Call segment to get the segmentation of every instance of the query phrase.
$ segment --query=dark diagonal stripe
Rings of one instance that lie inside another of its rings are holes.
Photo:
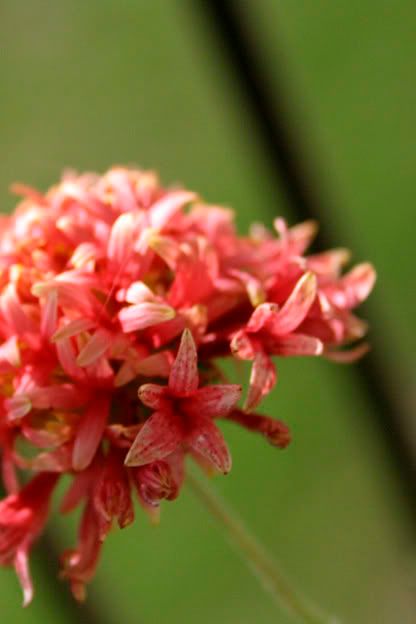
[[[244,13],[244,3],[230,0],[197,0],[194,5],[210,24],[214,39],[225,53],[225,59],[250,113],[254,127],[267,158],[271,177],[279,184],[278,193],[283,189],[294,216],[298,220],[318,218],[322,225],[317,241],[318,248],[331,248],[332,238],[325,225],[330,209],[317,186],[313,182],[299,138],[291,129],[289,116],[284,106],[287,100],[284,81],[279,76],[278,58],[273,61],[273,85],[255,46],[255,36]],[[394,394],[394,387],[400,387],[399,378],[392,384],[391,373],[383,367],[383,359],[379,347],[349,371],[373,408],[369,411],[374,417],[374,424],[390,455],[405,504],[412,515],[416,519],[416,457],[405,425],[406,417]],[[378,311],[379,326],[383,322]]]

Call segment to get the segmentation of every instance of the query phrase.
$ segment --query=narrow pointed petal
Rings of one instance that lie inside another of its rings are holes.
[[[247,331],[251,333],[255,333],[261,330],[264,326],[275,318],[279,312],[279,308],[277,304],[273,303],[266,302],[259,305],[254,311],[251,316],[247,325]]]
[[[121,310],[118,315],[123,331],[128,333],[144,329],[170,320],[174,318],[176,314],[175,310],[170,306],[165,304],[153,302],[144,302],[139,304],[126,307]]]
[[[93,329],[95,327],[95,323],[93,320],[83,317],[85,318],[79,318],[69,322],[54,333],[52,337],[52,342],[57,342],[63,339],[66,339],[72,337],[89,330]]]
[[[19,336],[27,332],[35,331],[35,325],[28,317],[25,312],[16,292],[16,288],[13,284],[9,284],[5,289],[3,293],[0,297],[0,311],[2,314],[9,327],[13,329],[15,334]]]
[[[339,281],[338,285],[331,289],[326,293],[332,304],[340,308],[352,309],[357,306],[367,298],[371,291],[376,281],[376,273],[373,266],[367,262],[356,266]]]
[[[207,460],[219,471],[225,474],[231,471],[232,462],[230,453],[222,434],[218,428],[210,418],[199,418],[192,432],[188,435],[186,440],[191,449],[202,455]]]
[[[79,269],[94,270],[95,265],[97,258],[99,252],[97,246],[92,243],[84,242],[77,246],[72,255],[69,261],[69,265],[73,266],[75,269]]]
[[[78,355],[76,362],[78,366],[85,367],[92,365],[103,355],[104,355],[111,345],[112,337],[108,332],[99,328],[87,342]]]
[[[181,250],[179,244],[173,237],[163,236],[153,232],[149,237],[148,242],[149,247],[163,260],[173,272],[178,267],[178,260],[181,254]]]
[[[161,199],[154,203],[150,210],[150,218],[151,228],[160,229],[167,225],[172,218],[187,204],[197,199],[197,195],[193,192],[180,190],[171,192]]]
[[[300,334],[290,334],[290,335],[279,338],[278,344],[274,353],[287,356],[317,356],[323,354],[323,343],[319,339],[312,336]]]
[[[249,388],[244,408],[247,412],[253,410],[272,389],[276,382],[276,372],[275,367],[269,356],[263,352],[258,352],[253,362],[250,378]]]
[[[12,397],[4,401],[4,407],[6,408],[7,418],[9,422],[13,422],[21,420],[25,416],[31,411],[32,407],[31,401],[27,395],[23,394],[17,394]]]
[[[324,353],[325,358],[338,363],[347,364],[353,363],[360,359],[369,352],[370,348],[369,343],[362,343],[352,348],[344,351],[327,349]]]
[[[284,422],[270,417],[252,413],[247,413],[242,410],[237,409],[230,412],[227,416],[227,420],[230,420],[239,424],[250,431],[259,433],[265,436],[269,443],[280,448],[285,448],[291,442],[291,436],[289,428]]]
[[[157,410],[161,408],[166,400],[166,392],[167,388],[163,386],[158,385],[149,383],[150,384],[144,384],[139,388],[138,392],[138,396],[142,403],[151,408]]]
[[[91,314],[95,307],[97,302],[92,290],[98,286],[97,280],[95,275],[91,273],[73,270],[75,271],[67,271],[58,275],[55,279],[44,282],[38,282],[33,285],[31,289],[32,294],[37,297],[44,297],[48,295],[51,290],[57,290],[58,302],[60,307],[72,309],[87,315]]]
[[[300,325],[305,318],[311,306],[315,299],[317,290],[317,281],[316,276],[309,271],[300,278],[288,299],[279,311],[272,318],[269,325],[271,332],[275,335],[284,335],[290,333]]]
[[[0,346],[0,367],[3,363],[15,367],[19,367],[21,363],[20,351],[18,341],[16,336],[12,336],[7,340]]]
[[[165,378],[169,376],[171,365],[171,358],[169,352],[163,352],[156,353],[138,361],[134,360],[131,361],[127,359],[122,365],[118,371],[114,380],[115,387],[119,387],[124,385],[139,375],[149,377],[161,377]]]
[[[23,607],[28,606],[32,600],[34,595],[33,586],[29,568],[28,555],[27,546],[23,546],[17,550],[14,563],[16,573],[23,591]]]
[[[182,335],[178,352],[175,360],[173,364],[169,378],[169,388],[176,396],[187,396],[191,394],[197,389],[199,381],[197,362],[197,352],[195,343],[191,332],[186,328]]]
[[[237,270],[232,270],[228,272],[239,280],[246,290],[249,299],[252,306],[256,308],[256,307],[265,302],[266,298],[266,294],[262,284],[260,280],[246,272]]]
[[[145,302],[153,301],[155,298],[155,296],[151,289],[144,283],[140,281],[138,281],[131,284],[127,290],[125,294],[125,302],[132,304],[137,304]]]
[[[120,215],[113,224],[108,242],[107,253],[108,258],[120,264],[124,261],[131,255],[133,246],[136,221],[135,214],[126,212]]]
[[[125,459],[125,465],[130,466],[141,466],[157,460],[162,459],[174,451],[183,439],[183,433],[178,418],[170,412],[159,411],[153,413],[151,417],[146,421],[134,441]]]
[[[41,327],[41,333],[43,337],[49,340],[56,330],[57,322],[57,311],[58,307],[57,305],[58,299],[57,290],[51,290],[47,296],[45,303],[42,308]]]
[[[188,414],[209,418],[222,417],[235,407],[241,396],[242,388],[240,385],[230,384],[215,385],[199,388],[193,395],[183,402],[183,410]]]
[[[71,377],[78,379],[84,377],[85,373],[83,369],[77,365],[76,360],[76,355],[74,347],[70,340],[71,339],[64,338],[59,340],[56,344],[57,355],[60,363],[65,372]]]
[[[99,446],[109,415],[109,402],[108,398],[96,398],[81,418],[81,419],[75,439],[72,458],[73,469],[77,471],[85,469],[91,462]]]
[[[338,277],[343,266],[347,264],[351,257],[351,253],[348,249],[342,248],[336,248],[338,249],[333,249],[308,257],[307,262],[309,268],[320,275],[327,277],[337,278]]]
[[[288,230],[288,239],[291,245],[294,246],[294,252],[300,255],[307,249],[317,234],[318,228],[318,223],[313,220],[308,220],[294,226]]]
[[[9,494],[16,494],[19,489],[19,484],[17,472],[17,467],[15,464],[15,457],[14,453],[11,448],[5,447],[2,452],[1,467],[1,473],[0,473],[4,487],[8,495]]]

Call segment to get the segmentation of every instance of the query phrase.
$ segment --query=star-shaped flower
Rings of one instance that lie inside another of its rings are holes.
[[[182,335],[179,349],[171,370],[167,386],[152,384],[145,384],[140,387],[138,393],[140,399],[147,406],[155,410],[139,432],[128,453],[125,462],[126,466],[140,466],[166,457],[183,445],[206,459],[218,470],[227,474],[231,468],[231,455],[220,431],[214,423],[212,419],[226,416],[235,406],[241,395],[242,389],[240,385],[231,384],[199,386],[196,345],[190,331],[186,328]]]

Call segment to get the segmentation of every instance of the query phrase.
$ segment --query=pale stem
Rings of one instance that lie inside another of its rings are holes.
[[[238,553],[245,561],[261,582],[264,588],[279,606],[284,608],[301,622],[309,624],[340,624],[339,620],[333,617],[325,615],[301,595],[291,584],[279,568],[276,562],[256,537],[236,514],[229,505],[211,486],[208,479],[197,472],[193,465],[189,465],[187,477],[187,482],[195,494],[226,531],[227,536],[232,543]]]

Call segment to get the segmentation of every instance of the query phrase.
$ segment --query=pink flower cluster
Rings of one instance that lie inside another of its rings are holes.
[[[255,224],[247,237],[237,235],[231,210],[202,203],[196,194],[183,189],[163,189],[154,173],[116,167],[101,176],[68,174],[45,194],[19,184],[13,189],[25,197],[12,216],[0,218],[0,442],[3,483],[9,495],[0,503],[0,564],[14,566],[23,588],[25,605],[30,602],[33,592],[28,565],[29,548],[44,528],[54,487],[62,474],[72,475],[72,482],[61,503],[62,513],[84,505],[77,546],[62,555],[62,577],[68,579],[75,597],[81,600],[98,562],[101,546],[115,520],[121,528],[134,521],[133,493],[154,519],[162,499],[172,500],[179,494],[184,478],[184,458],[190,455],[205,469],[226,474],[231,468],[231,455],[216,421],[225,418],[261,435],[281,449],[291,441],[286,424],[253,411],[276,384],[276,371],[272,356],[322,355],[335,361],[352,361],[364,353],[367,345],[358,342],[366,332],[366,324],[351,311],[367,297],[376,279],[372,265],[362,264],[342,275],[349,254],[343,248],[308,256],[303,255],[315,233],[315,223],[307,222],[289,229],[281,218],[274,221],[275,234]],[[238,408],[242,387],[228,382],[218,367],[218,359],[226,356],[253,362],[244,405]]]

